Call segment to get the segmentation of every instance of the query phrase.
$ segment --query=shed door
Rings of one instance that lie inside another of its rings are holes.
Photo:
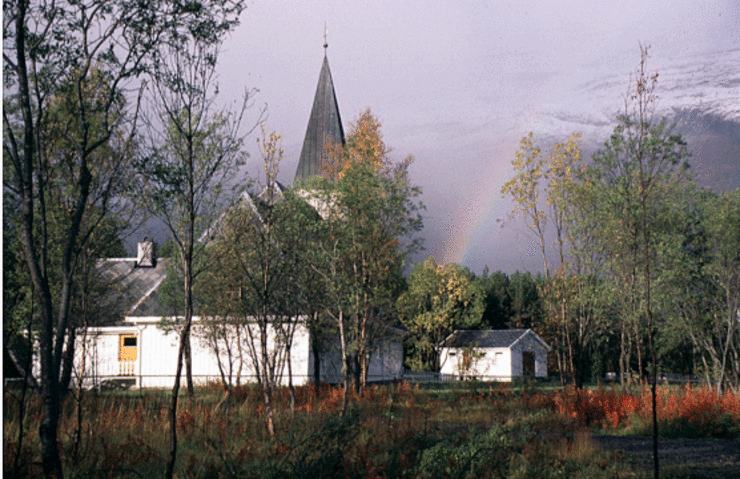
[[[123,334],[119,336],[119,361],[136,361],[137,357],[137,336],[134,334]]]
[[[526,351],[522,353],[523,371],[524,376],[530,377],[535,375],[535,353]]]

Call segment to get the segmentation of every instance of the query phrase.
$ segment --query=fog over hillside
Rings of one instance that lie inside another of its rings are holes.
[[[696,173],[699,184],[719,192],[729,190],[740,187],[740,121],[697,109],[677,109],[669,117],[674,124],[676,131],[680,133],[687,142],[692,155],[689,162]]]
[[[456,192],[443,186],[438,197],[426,189],[431,218],[441,212],[451,218],[465,216],[465,207],[475,202],[478,195],[487,196],[491,206],[485,219],[474,213],[464,222],[475,225],[471,228],[458,227],[457,232],[467,238],[458,246],[458,253],[442,257],[464,264],[479,273],[486,264],[491,269],[542,271],[542,264],[536,240],[524,223],[506,217],[512,206],[510,199],[500,199],[499,191],[502,184],[514,174],[510,164],[521,138],[531,130],[537,143],[546,154],[556,142],[566,141],[572,133],[582,133],[584,157],[588,158],[608,140],[616,124],[616,117],[624,112],[627,90],[634,75],[635,65],[613,70],[609,75],[605,75],[601,66],[577,77],[571,77],[571,86],[562,88],[559,94],[512,121],[494,147],[494,162],[505,156],[508,167],[499,181],[483,182],[488,188],[479,188],[475,195],[464,199],[465,191],[474,185],[480,172],[476,171],[465,187]],[[655,122],[664,117],[685,140],[692,155],[689,162],[700,185],[718,192],[740,187],[740,67],[740,48],[674,59],[649,58],[647,73],[658,73]],[[425,231],[429,250],[433,251],[447,240],[446,230],[435,232],[433,220]],[[484,150],[478,143],[470,148],[476,151]],[[436,234],[446,239],[435,243]],[[454,193],[457,199],[449,200]]]
[[[648,59],[648,73],[658,73],[657,96],[655,118],[665,117],[676,132],[681,134],[688,144],[692,155],[690,163],[696,171],[701,185],[720,191],[740,187],[740,67],[740,48],[667,61],[656,58]],[[630,72],[626,74],[595,78],[578,86],[571,100],[564,104],[549,105],[535,134],[541,136],[543,146],[566,138],[573,132],[583,133],[585,151],[593,151],[602,146],[614,128],[616,115],[624,111],[624,98],[630,82]]]

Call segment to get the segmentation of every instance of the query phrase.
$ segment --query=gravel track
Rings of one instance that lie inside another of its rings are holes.
[[[696,478],[740,479],[740,441],[736,440],[706,439],[668,439],[660,438],[659,443],[659,457],[661,468],[690,471],[692,476],[680,476]],[[621,451],[624,455],[625,462],[632,465],[636,468],[652,471],[653,464],[652,445],[652,437],[644,437],[600,435],[592,435],[592,440],[604,450],[615,451]]]

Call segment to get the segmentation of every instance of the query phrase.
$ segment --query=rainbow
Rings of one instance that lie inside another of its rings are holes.
[[[489,233],[496,221],[505,219],[511,208],[511,198],[502,198],[501,188],[511,171],[510,161],[502,160],[497,162],[487,171],[481,184],[475,189],[468,202],[460,208],[459,217],[448,228],[448,241],[440,253],[440,262],[444,264],[452,263],[463,264],[474,267],[480,265],[478,258],[471,257],[471,253],[485,241],[491,242],[492,237],[484,238],[485,233]]]

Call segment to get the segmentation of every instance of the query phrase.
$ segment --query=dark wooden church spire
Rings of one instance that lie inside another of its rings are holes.
[[[344,144],[344,133],[332,79],[326,54],[326,50],[328,46],[325,35],[324,43],[325,55],[318,83],[299,161],[296,173],[295,180],[323,174],[326,170],[327,154],[327,144]]]

